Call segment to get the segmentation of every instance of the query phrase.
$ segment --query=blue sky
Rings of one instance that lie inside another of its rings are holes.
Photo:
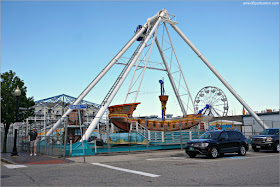
[[[24,2],[16,1],[9,2],[1,0],[1,73],[12,70],[24,81],[28,89],[27,96],[33,96],[35,100],[39,100],[61,94],[65,94],[77,97],[127,42],[133,35],[137,25],[146,23],[147,18],[151,17],[164,7],[172,14],[176,15],[178,26],[209,61],[231,85],[244,100],[256,111],[268,109],[279,109],[279,5],[261,5],[255,6],[243,5],[243,1],[157,1],[150,2],[144,1],[107,1],[103,2],[95,1],[28,1]],[[200,89],[206,86],[215,86],[223,90],[229,101],[229,114],[241,114],[243,108],[196,55],[190,49],[175,32],[170,31],[175,48],[178,55],[193,98]],[[167,75],[148,70],[144,80],[142,88],[143,94],[139,96],[139,100],[143,104],[137,108],[137,115],[161,114],[158,99],[159,91],[159,85],[157,81],[163,77],[167,80]],[[85,99],[100,104],[123,67],[116,64]],[[126,81],[111,104],[119,104],[123,103],[130,79]],[[167,113],[181,115],[176,101],[171,99],[167,106]],[[166,84],[167,93],[174,99],[170,85]],[[128,53],[123,56],[129,57]]]

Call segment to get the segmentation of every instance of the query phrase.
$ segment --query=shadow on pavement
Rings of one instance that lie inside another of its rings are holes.
[[[37,154],[37,156],[30,156],[30,154],[26,152],[20,152],[19,151],[18,156],[11,156],[11,153],[1,153],[1,161],[12,164],[62,164],[71,163],[75,162],[68,159],[62,158],[58,158],[45,155],[41,155]]]

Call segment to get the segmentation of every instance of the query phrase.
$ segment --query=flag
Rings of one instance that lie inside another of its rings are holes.
[[[245,115],[245,108],[243,106],[243,115]]]

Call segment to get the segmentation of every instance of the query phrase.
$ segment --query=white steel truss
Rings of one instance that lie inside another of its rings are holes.
[[[184,115],[187,113],[183,103],[187,101],[187,106],[190,100],[193,105],[193,101],[184,76],[170,36],[166,26],[166,23],[170,24],[172,28],[176,31],[198,56],[217,77],[228,89],[256,120],[263,128],[268,128],[249,106],[236,92],[229,84],[191,42],[177,26],[176,17],[163,9],[155,15],[147,20],[145,24],[132,38],[97,76],[81,94],[73,104],[79,104],[82,100],[100,80],[109,70],[113,65],[120,62],[122,56],[140,36],[144,38],[133,54],[128,63],[124,63],[125,67],[102,102],[96,116],[83,136],[81,140],[87,140],[95,128],[110,104],[132,68],[135,67],[135,72],[140,68],[142,72],[140,83],[137,88],[136,95],[134,101],[136,101],[138,95],[145,71],[147,68],[152,69],[159,69],[167,72],[169,78],[182,111]],[[157,65],[161,65],[161,68],[152,66],[149,60],[150,54],[155,41],[163,61],[163,63],[157,63]],[[165,29],[169,40],[162,38],[162,42],[164,40],[169,43],[169,48],[165,49],[162,47],[157,39],[158,37],[157,30],[160,23]],[[68,109],[61,119],[56,122],[51,130],[47,133],[48,137],[60,124],[72,110]],[[189,98],[188,100],[181,100],[180,87],[184,86]],[[140,58],[143,53],[144,48],[146,48],[149,46],[147,59],[142,59]],[[170,49],[175,57],[175,60],[163,54]],[[179,80],[175,80],[173,75],[179,71]],[[174,71],[170,67],[174,63],[178,70]],[[131,93],[132,81],[128,93]],[[148,44],[149,40],[153,38],[152,43]],[[144,62],[146,64],[139,65]],[[195,107],[193,112],[196,112]]]
[[[179,105],[182,112],[183,116],[187,115],[189,107],[189,101],[191,101],[192,106],[190,109],[191,113],[194,113],[195,111],[194,103],[190,92],[184,75],[179,61],[177,55],[167,28],[164,21],[161,25],[162,29],[161,33],[157,33],[156,37],[154,37],[152,43],[148,46],[150,47],[144,55],[140,62],[142,66],[140,69],[139,61],[137,62],[125,100],[126,103],[127,99],[130,95],[131,100],[127,102],[132,102],[133,99],[135,103],[136,102],[140,89],[146,68],[148,69],[152,69],[150,64],[152,63],[149,60],[150,55],[154,41],[156,42],[156,45],[160,55],[161,61],[159,62],[152,62],[157,65],[163,68],[159,70],[167,71],[166,72],[174,92]],[[148,52],[148,56],[146,60],[144,58]],[[141,72],[136,75],[137,71]],[[133,89],[133,87],[134,86],[137,88]],[[171,22],[175,24],[177,22]],[[138,82],[138,88],[136,86]],[[164,38],[164,33],[166,35]],[[166,21],[166,16],[165,19]]]

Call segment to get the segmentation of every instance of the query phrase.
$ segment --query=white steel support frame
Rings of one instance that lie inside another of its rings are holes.
[[[194,109],[193,111],[196,112],[194,102],[188,87],[185,77],[183,72],[178,58],[174,47],[170,36],[169,33],[169,32],[165,23],[164,22],[164,26],[166,30],[169,40],[173,50],[175,56],[180,70],[181,72],[181,74],[183,78],[185,85],[186,86],[189,97],[190,98]]]
[[[146,60],[144,68],[142,74],[140,82],[135,96],[134,102],[136,102],[138,95],[138,94],[140,90],[140,89],[143,79],[146,69],[151,53],[156,37],[157,31],[158,31],[158,27],[157,25],[156,31],[155,31],[153,40],[151,44],[148,56]]]
[[[178,27],[177,25],[171,24],[170,24],[173,28],[182,38],[190,47],[198,56],[205,64],[217,77],[226,87],[235,97],[244,107],[261,126],[262,127],[265,129],[269,128],[268,127],[257,115],[250,107],[237,93],[230,85],[220,74],[210,63],[200,52],[192,43],[184,34]]]
[[[141,56],[142,55],[140,55],[135,66],[135,69],[130,83],[127,94],[126,93],[126,97],[124,102],[125,104],[128,98],[128,96],[130,93],[131,87],[132,89],[133,80],[136,74],[136,72],[138,68]]]
[[[149,53],[147,59],[145,61],[145,65],[141,67],[143,68],[143,69],[139,76],[142,74],[141,79],[139,83],[137,91],[135,91],[131,92],[131,90],[133,86],[133,81],[139,66],[139,63],[141,59],[140,57],[141,55],[139,57],[136,66],[135,64],[135,69],[132,77],[131,80],[126,96],[124,103],[126,103],[127,100],[129,95],[130,94],[134,92],[136,92],[134,100],[134,102],[136,102],[140,89],[145,72],[147,68],[147,65],[149,61],[150,56],[153,46],[158,29],[158,28],[157,26],[155,33],[154,32],[154,37],[152,42],[150,46]],[[136,82],[137,80],[137,79],[140,77],[136,78]],[[146,56],[144,55],[143,55],[144,57],[143,58]]]
[[[249,106],[236,92],[229,84],[219,73],[208,61],[191,42],[177,26],[176,27],[177,22],[172,21],[169,17],[167,12],[164,8],[155,15],[147,20],[147,21],[140,31],[138,31],[120,51],[107,65],[97,76],[89,85],[79,96],[73,105],[79,104],[82,100],[92,89],[110,69],[122,56],[129,48],[139,37],[143,37],[145,31],[151,30],[147,37],[145,39],[144,44],[140,48],[136,56],[134,56],[132,61],[127,68],[117,84],[113,89],[108,98],[105,102],[100,108],[95,118],[94,118],[85,134],[83,135],[82,140],[87,140],[90,136],[93,131],[113,99],[129,73],[133,66],[135,66],[135,61],[137,60],[150,39],[155,32],[155,30],[158,26],[161,21],[169,23],[173,28],[191,48],[206,65],[217,77],[227,88],[236,98],[247,110],[265,130],[268,127],[255,113]],[[72,111],[72,109],[68,109],[64,114],[53,126],[46,135],[47,136],[51,135],[53,132],[61,123]],[[170,39],[172,48],[174,48],[172,43]],[[175,94],[177,90],[175,86],[174,92],[175,90]],[[177,60],[177,56],[174,50],[175,55]],[[160,53],[163,51],[159,49]],[[155,39],[156,43],[159,42]],[[168,68],[167,63],[165,66]],[[180,96],[179,97],[178,101],[180,100]],[[184,109],[185,111],[184,107],[180,107]],[[183,112],[185,116],[186,113]],[[184,79],[186,84],[185,77]],[[173,80],[173,84],[175,85]],[[163,54],[160,55],[163,56]]]
[[[162,59],[164,64],[167,71],[167,74],[171,83],[173,89],[179,104],[182,112],[184,117],[185,115],[186,117],[187,113],[185,109],[182,101],[178,91],[177,89],[174,81],[169,68],[165,58],[161,47],[156,37],[156,44]]]
[[[107,65],[97,76],[89,85],[80,95],[77,99],[73,104],[74,105],[79,104],[83,99],[92,89],[101,79],[111,68],[119,59],[129,48],[143,33],[150,24],[148,23],[150,18],[151,20],[149,21],[153,21],[155,16],[156,17],[159,15],[157,14],[151,18],[150,17],[144,27],[134,35],[131,39],[120,51]],[[64,114],[53,126],[48,132],[46,135],[46,136],[50,136],[53,132],[61,123],[72,111],[73,110],[69,108]]]
[[[83,135],[82,140],[86,140],[88,139],[103,115],[109,106],[111,102],[115,96],[122,84],[126,78],[128,74],[134,65],[135,61],[138,59],[142,52],[144,48],[147,44],[155,30],[158,26],[161,20],[161,17],[165,15],[166,14],[166,10],[164,9],[160,14],[148,19],[147,23],[148,27],[147,30],[150,28],[153,23],[154,23],[154,25],[148,36],[145,39],[144,43],[140,48],[137,54],[134,58],[130,64],[127,68],[123,75],[116,86],[112,91],[106,102],[105,102],[103,106],[101,106],[93,121],[92,121],[85,134]],[[153,22],[157,21],[156,22],[156,23]]]

